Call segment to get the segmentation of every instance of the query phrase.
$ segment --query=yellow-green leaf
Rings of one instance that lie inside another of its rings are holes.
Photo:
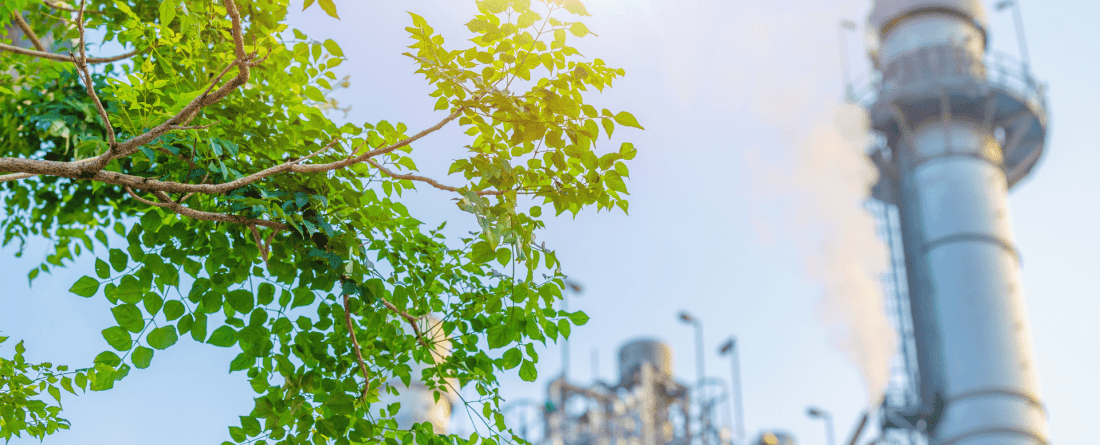
[[[614,119],[618,123],[625,126],[632,127],[645,130],[638,122],[634,116],[628,112],[623,111],[615,115]]]
[[[320,7],[331,17],[339,19],[336,9],[335,5],[332,0],[317,0]]]

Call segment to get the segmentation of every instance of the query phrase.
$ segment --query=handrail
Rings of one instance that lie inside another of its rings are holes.
[[[882,71],[873,71],[854,84],[852,100],[867,107],[871,106],[884,94],[908,84],[923,81],[933,81],[937,78],[958,78],[963,77],[983,79],[989,84],[1015,93],[1025,100],[1045,109],[1046,105],[1046,86],[1031,75],[1030,67],[1010,55],[999,52],[986,53],[979,59],[966,47],[947,44],[923,46],[899,55]]]

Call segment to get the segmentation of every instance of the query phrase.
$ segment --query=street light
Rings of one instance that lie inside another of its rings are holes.
[[[741,382],[739,363],[739,353],[735,337],[732,337],[720,347],[719,352],[722,355],[729,355],[731,359],[731,385],[734,392],[733,396],[737,422],[736,426],[737,436],[737,443],[743,444],[745,439],[745,434],[742,399]]]
[[[581,284],[573,280],[565,279],[564,281],[565,287],[562,294],[563,302],[563,311],[568,313],[568,299],[569,291],[578,296],[583,294],[584,289]],[[570,355],[569,350],[569,343],[568,338],[565,338],[562,343],[562,378],[563,382],[567,380],[569,368],[569,359]]]
[[[814,407],[807,407],[807,415],[812,418],[820,418],[825,421],[827,440],[828,445],[835,445],[835,441],[833,429],[833,422],[831,414],[827,411]]]
[[[843,79],[843,83],[845,95],[845,100],[850,103],[855,101],[853,89],[851,83],[851,78],[849,70],[849,57],[847,45],[847,37],[844,31],[855,31],[857,27],[856,23],[847,19],[842,19],[839,23],[839,33],[841,52],[841,66]]]
[[[698,398],[701,408],[703,407],[702,403],[704,399],[703,393],[704,391],[705,369],[705,365],[703,349],[703,334],[701,321],[697,319],[689,313],[682,310],[679,314],[679,318],[682,322],[693,325],[695,329],[697,368],[697,378]],[[706,439],[703,437],[704,443]],[[701,434],[705,432],[700,431]]]
[[[1013,7],[1014,13],[1015,29],[1018,40],[1021,61],[1023,62],[1024,74],[1029,74],[1030,62],[1023,25],[1021,9],[1018,0],[1002,0],[995,5],[995,9],[999,12],[1011,7]]]

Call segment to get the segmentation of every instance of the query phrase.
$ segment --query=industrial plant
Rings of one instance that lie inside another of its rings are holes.
[[[874,72],[869,82],[848,89],[847,100],[865,107],[873,135],[867,154],[880,173],[867,204],[880,222],[880,235],[890,247],[892,268],[883,281],[889,312],[899,335],[891,385],[880,405],[870,407],[845,444],[910,445],[1029,445],[1050,443],[1020,279],[1020,255],[1015,246],[1007,206],[1007,192],[1031,173],[1043,152],[1048,127],[1044,85],[1033,78],[1021,37],[1021,62],[990,52],[986,11],[980,0],[877,0],[867,21],[874,42],[867,51]],[[778,431],[745,435],[743,422],[723,422],[741,415],[736,380],[729,385],[699,376],[693,384],[679,380],[671,372],[671,347],[655,339],[638,339],[619,348],[619,382],[578,386],[563,376],[549,383],[544,401],[520,401],[507,408],[517,417],[511,426],[532,443],[547,445],[627,444],[648,445],[793,445],[796,439]],[[430,410],[422,418],[443,426],[441,410]],[[719,409],[733,409],[737,416],[719,415]]]

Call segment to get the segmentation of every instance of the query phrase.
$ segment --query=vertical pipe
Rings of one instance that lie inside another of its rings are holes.
[[[969,0],[878,0],[870,17],[880,33],[884,86],[875,109],[879,117],[875,127],[888,134],[897,169],[897,200],[908,278],[920,380],[922,409],[916,426],[926,429],[932,445],[1030,445],[1047,443],[1046,420],[1039,396],[1038,381],[1019,277],[1019,260],[1013,243],[1006,205],[1010,171],[1016,180],[1034,164],[1021,165],[1023,158],[1033,161],[1041,151],[1043,135],[1027,133],[1031,125],[1016,125],[1010,116],[998,116],[990,101],[1016,101],[1015,92],[988,81],[983,61],[985,50],[984,10],[980,2]],[[991,121],[999,119],[1019,139],[1028,134],[1033,144],[1022,153],[1016,146],[1002,147],[993,134]],[[1041,121],[1043,111],[1022,103],[1023,117]],[[982,114],[981,110],[994,110],[992,115]]]
[[[705,405],[707,401],[704,393],[705,389],[704,381],[705,377],[705,365],[703,347],[703,335],[701,323],[698,319],[694,319],[692,323],[695,329],[696,350],[697,362],[697,389],[699,394],[701,443],[706,445],[708,438],[704,423],[707,420],[703,418],[708,412]]]
[[[562,344],[562,380],[567,383],[568,379],[568,375],[570,365],[569,360],[570,356],[569,347],[569,342],[568,338],[564,338]],[[562,310],[568,313],[569,309],[568,302],[568,287],[563,290],[562,298],[563,296]]]
[[[745,433],[744,416],[742,400],[741,377],[739,362],[739,347],[737,346],[736,339],[732,339],[733,347],[731,352],[731,356],[733,376],[732,384],[735,390],[735,396],[734,400],[737,418],[737,431],[738,443],[743,445],[745,440]]]
[[[1030,67],[1030,59],[1026,41],[1021,9],[1020,0],[1013,0],[1014,19],[1016,27],[1016,31],[1020,52],[1021,61],[1023,62],[1024,73],[1029,75]]]

